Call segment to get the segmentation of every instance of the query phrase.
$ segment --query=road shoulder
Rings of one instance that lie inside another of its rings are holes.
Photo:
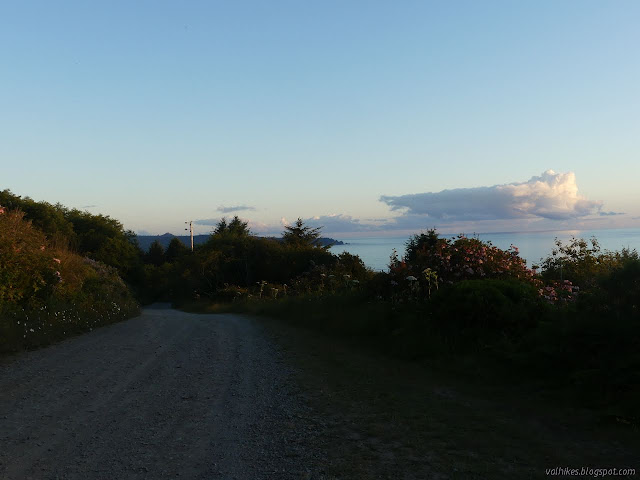
[[[502,385],[483,385],[419,364],[379,356],[319,333],[294,327],[279,320],[259,319],[296,369],[298,381],[317,422],[319,448],[327,453],[327,473],[338,478],[394,478],[411,479],[434,478],[544,478],[546,469],[559,466],[600,468],[637,467],[637,453],[640,449],[639,434],[625,427],[603,424],[589,412],[558,407],[543,399]]]

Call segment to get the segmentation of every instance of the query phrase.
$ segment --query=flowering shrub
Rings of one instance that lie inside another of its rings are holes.
[[[541,262],[542,276],[548,282],[556,281],[561,283],[568,280],[586,290],[596,287],[599,279],[608,275],[615,270],[621,268],[630,261],[638,260],[638,253],[634,250],[623,249],[619,252],[603,251],[595,237],[588,240],[573,237],[566,244],[556,238],[553,253]]]
[[[400,260],[395,252],[389,267],[392,281],[399,285],[408,285],[412,291],[419,287],[430,295],[431,291],[444,284],[452,284],[463,280],[484,279],[515,279],[539,287],[541,283],[534,270],[527,268],[525,260],[520,257],[518,249],[512,245],[508,250],[503,250],[487,242],[461,235],[454,239],[440,238],[433,229],[425,234],[415,235],[408,241],[405,256]]]
[[[552,303],[556,303],[560,300],[567,302],[568,301],[576,301],[580,288],[572,284],[572,282],[568,280],[561,281],[553,281],[538,290],[539,295],[549,302]]]

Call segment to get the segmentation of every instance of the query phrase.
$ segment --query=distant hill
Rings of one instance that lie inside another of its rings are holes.
[[[319,237],[318,241],[321,246],[343,245],[346,243],[332,238],[326,237]],[[267,237],[265,238],[270,238],[277,241],[282,241],[282,237]]]
[[[162,235],[138,235],[137,239],[141,249],[146,252],[154,241],[158,241],[166,249],[173,238],[178,238],[185,246],[190,246],[190,236],[188,235],[177,236],[169,233],[166,233]],[[330,238],[322,237],[318,239],[322,246],[331,245],[344,245],[344,242]],[[194,235],[194,245],[199,245],[205,243],[210,236],[209,234],[202,234],[200,235]],[[281,237],[267,237],[279,241],[281,241]]]
[[[185,246],[190,246],[190,235],[182,236],[177,236],[166,232],[165,234],[152,236],[153,235],[137,235],[137,239],[141,249],[146,252],[154,241],[157,241],[166,249],[173,238],[178,238]],[[208,234],[203,234],[201,235],[194,235],[194,245],[198,245],[206,242],[210,235]]]

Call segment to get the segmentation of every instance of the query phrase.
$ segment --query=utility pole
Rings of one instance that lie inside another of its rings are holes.
[[[194,249],[193,230],[193,222],[191,221],[188,222],[185,222],[185,224],[189,223],[189,229],[185,228],[185,230],[190,230],[191,249],[192,253]]]

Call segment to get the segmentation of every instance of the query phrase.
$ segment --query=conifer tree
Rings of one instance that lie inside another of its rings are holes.
[[[319,239],[322,226],[314,228],[304,224],[303,220],[299,217],[293,225],[285,226],[285,230],[282,234],[285,244],[295,246],[312,246],[319,247]]]

